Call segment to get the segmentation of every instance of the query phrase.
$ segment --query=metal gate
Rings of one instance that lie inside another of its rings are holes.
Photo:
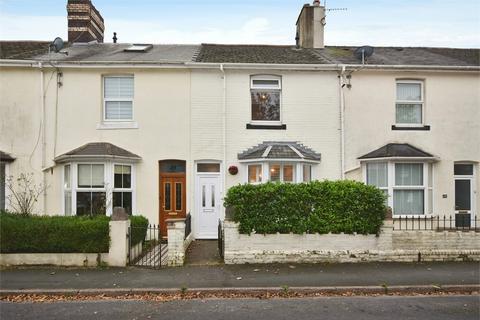
[[[157,269],[167,265],[168,259],[168,248],[166,239],[162,238],[160,226],[158,225],[150,225],[145,227],[130,226],[128,236],[129,241],[128,264],[131,266],[143,267]]]

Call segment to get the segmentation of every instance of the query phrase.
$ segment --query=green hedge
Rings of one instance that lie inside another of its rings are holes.
[[[264,234],[281,233],[288,233],[292,232],[297,234],[308,233],[342,233],[377,234],[384,220],[386,211],[384,193],[375,187],[352,181],[315,181],[310,183],[292,184],[270,183],[255,185],[248,184],[235,186],[229,189],[223,205],[235,208],[233,220],[240,223],[239,232],[246,234],[253,232]]]
[[[39,216],[25,216],[7,213],[0,213],[0,253],[103,253],[109,251],[109,217],[103,216],[89,217]]]
[[[145,240],[146,235],[148,226],[149,225],[148,220],[148,219],[142,216],[132,216],[130,217],[131,225],[131,244],[132,246],[137,244]]]

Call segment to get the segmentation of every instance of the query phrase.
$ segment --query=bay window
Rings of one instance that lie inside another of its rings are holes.
[[[134,212],[134,198],[133,165],[127,164],[114,164],[110,162],[98,163],[73,163],[64,164],[63,173],[63,206],[65,215],[110,215],[115,207],[123,207],[129,215]]]
[[[262,181],[262,165],[260,164],[250,164],[252,165],[248,165],[248,182],[252,184],[259,183],[263,182]]]
[[[312,165],[300,163],[278,162],[263,162],[259,163],[247,164],[247,181],[251,184],[256,184],[268,181],[273,182],[291,183],[310,182],[312,179]],[[264,171],[266,175],[262,175]]]
[[[433,211],[432,204],[433,188],[432,183],[433,171],[431,163],[417,162],[398,162],[386,161],[384,162],[374,162],[366,163],[365,180],[367,184],[376,186],[388,196],[387,203],[392,209],[394,215],[424,215],[427,211],[430,215]]]

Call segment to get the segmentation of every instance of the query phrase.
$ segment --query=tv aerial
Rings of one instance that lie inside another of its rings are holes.
[[[354,51],[354,55],[357,59],[362,61],[362,64],[365,64],[366,59],[371,56],[372,56],[374,52],[374,48],[371,46],[363,46],[358,48]]]

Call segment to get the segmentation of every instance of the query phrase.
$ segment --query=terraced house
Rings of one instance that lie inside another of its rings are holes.
[[[325,8],[316,3],[302,7],[297,23],[297,44],[284,46],[203,44],[199,45],[168,45],[117,43],[104,43],[104,20],[89,0],[70,0],[68,4],[69,43],[62,49],[47,42],[1,41],[0,90],[1,209],[9,208],[5,177],[32,172],[37,182],[49,185],[37,204],[36,212],[59,215],[111,214],[114,207],[124,207],[129,214],[141,214],[165,228],[165,219],[184,217],[191,212],[193,233],[198,240],[216,238],[218,220],[224,217],[222,198],[228,188],[239,183],[260,183],[271,181],[294,183],[326,179],[353,179],[377,186],[387,194],[394,217],[459,215],[458,224],[470,225],[478,213],[480,181],[478,175],[480,155],[480,51],[476,49],[324,46]]]

